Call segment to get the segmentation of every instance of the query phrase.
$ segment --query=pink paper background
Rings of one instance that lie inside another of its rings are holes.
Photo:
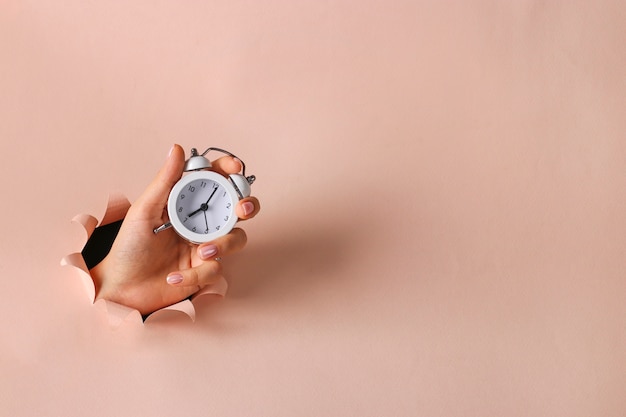
[[[215,1],[4,1],[0,3],[0,152],[2,234],[0,252],[0,416],[206,416],[626,416],[626,25],[626,8],[621,1]],[[58,265],[61,257],[81,249],[86,234],[70,221],[77,213],[103,215],[109,191],[124,192],[132,202],[155,174],[173,142],[189,147],[223,146],[241,155],[259,181],[252,187],[264,205],[260,216],[245,225],[250,241],[244,252],[225,261],[231,289],[224,300],[200,299],[195,323],[182,313],[167,312],[150,324],[109,327],[105,311],[91,305],[76,272]]]

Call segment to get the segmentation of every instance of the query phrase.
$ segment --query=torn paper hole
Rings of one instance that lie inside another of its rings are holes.
[[[126,197],[121,194],[116,193],[109,196],[107,207],[101,221],[88,214],[80,214],[74,217],[72,221],[81,225],[86,230],[86,240],[82,251],[67,255],[61,261],[61,265],[74,267],[78,275],[83,282],[87,295],[97,308],[105,313],[112,328],[127,323],[142,323],[157,321],[161,311],[174,311],[182,313],[195,321],[195,311],[194,300],[206,294],[224,296],[227,290],[227,283],[223,278],[214,284],[205,287],[189,299],[184,300],[156,311],[143,318],[138,310],[108,300],[99,300],[95,302],[95,287],[88,268],[94,266],[102,260],[108,252],[123,220],[130,207],[130,203]]]

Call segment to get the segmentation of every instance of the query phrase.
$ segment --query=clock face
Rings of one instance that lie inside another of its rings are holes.
[[[222,176],[212,171],[197,171],[184,176],[173,188],[168,202],[168,213],[173,227],[181,236],[195,243],[201,243],[210,241],[229,232],[237,220],[234,209],[237,199],[233,186]]]

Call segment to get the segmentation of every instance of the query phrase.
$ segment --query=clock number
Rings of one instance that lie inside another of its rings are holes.
[[[196,232],[196,227],[193,227],[192,231],[195,232]]]
[[[188,217],[185,217],[185,219],[183,221],[184,224],[188,219]]]
[[[190,185],[188,188],[189,191],[193,193],[195,191],[195,187],[194,187]]]
[[[229,217],[230,216],[225,216],[224,221],[228,221]]]
[[[220,230],[220,226],[221,227],[219,224],[217,227],[216,225],[216,230]]]
[[[179,213],[182,212],[183,208],[182,206],[178,208],[178,211]]]
[[[204,181],[202,181],[200,185],[200,187],[205,188],[206,186],[206,182]]]
[[[224,198],[227,194],[227,192],[224,192],[223,195]]]
[[[231,203],[228,203],[226,206],[227,209],[230,209],[231,207]]]

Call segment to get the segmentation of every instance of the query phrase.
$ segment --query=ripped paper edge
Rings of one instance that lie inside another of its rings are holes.
[[[87,295],[92,303],[108,317],[109,324],[113,327],[117,327],[125,323],[144,324],[150,322],[157,322],[161,311],[173,311],[180,312],[194,321],[196,316],[194,301],[205,295],[216,295],[221,297],[225,296],[228,286],[224,278],[213,284],[205,287],[190,298],[155,311],[148,316],[144,322],[139,310],[106,300],[95,300],[95,286],[81,252],[74,252],[62,258],[61,265],[73,267],[83,282]],[[71,221],[82,226],[86,233],[85,245],[96,228],[121,220],[125,217],[131,205],[128,199],[122,193],[110,193],[106,209],[101,221],[90,214],[80,214],[74,217]]]

